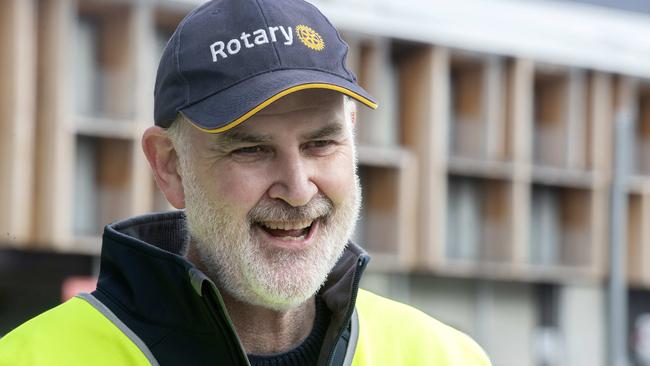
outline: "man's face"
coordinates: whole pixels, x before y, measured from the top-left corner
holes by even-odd
[[[360,203],[358,179],[355,173],[355,157],[349,109],[341,94],[325,91],[302,91],[282,98],[240,125],[224,133],[212,135],[191,128],[191,153],[181,159],[182,173],[189,232],[205,269],[222,289],[241,301],[280,310],[297,306],[316,292],[341,254],[354,227]]]

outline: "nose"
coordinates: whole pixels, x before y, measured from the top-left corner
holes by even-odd
[[[313,176],[313,169],[308,159],[302,156],[299,152],[295,152],[278,157],[276,163],[272,166],[273,172],[274,180],[268,191],[270,198],[276,199],[280,199],[295,207],[303,206],[310,202],[313,197],[318,193],[318,188],[312,180]]]

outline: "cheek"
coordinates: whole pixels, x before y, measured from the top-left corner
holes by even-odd
[[[314,181],[322,192],[336,204],[339,204],[349,197],[352,193],[355,187],[354,174],[354,167],[352,159],[347,157],[341,161],[338,161],[331,164],[321,167],[315,177]]]
[[[267,183],[264,175],[251,171],[236,169],[231,169],[225,167],[219,170],[219,174],[215,174],[212,179],[213,183],[212,185],[213,197],[216,197],[230,207],[236,208],[238,212],[244,215],[257,204],[261,197],[265,194]]]

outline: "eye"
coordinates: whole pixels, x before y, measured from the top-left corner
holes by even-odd
[[[236,149],[230,152],[230,156],[239,161],[251,161],[256,160],[267,157],[268,155],[272,153],[271,149],[267,146],[261,145],[256,145],[252,146],[247,146]]]
[[[337,144],[335,140],[315,140],[307,142],[303,145],[303,149],[315,154],[320,154],[318,155],[326,154],[330,152],[334,149]]]
[[[334,143],[333,142],[332,140],[318,140],[316,141],[311,142],[313,148],[314,147],[319,148],[326,147]]]
[[[248,155],[261,153],[263,151],[263,147],[258,145],[256,146],[251,146],[239,148],[235,150],[232,151],[231,154],[235,154]]]

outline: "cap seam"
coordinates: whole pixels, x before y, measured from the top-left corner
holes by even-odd
[[[312,4],[308,2],[303,0],[303,2],[312,7],[324,20],[326,22],[331,26],[334,30],[339,41],[345,45],[345,52],[344,56],[341,60],[341,65],[343,70],[344,70],[351,76],[352,82],[356,82],[356,76],[346,67],[345,62],[347,58],[349,47],[347,43],[343,41],[338,31],[329,20],[317,7]]]
[[[186,77],[182,74],[180,62],[179,53],[181,46],[181,40],[182,32],[186,24],[198,11],[205,6],[202,6],[197,8],[188,15],[179,25],[178,29],[178,33],[174,55],[176,62],[177,71],[179,78],[183,81],[186,86],[185,91],[185,104],[189,103],[190,97],[190,84]]]
[[[268,21],[265,15],[261,5],[258,0],[254,0],[257,6],[267,28],[267,30],[270,26]],[[280,57],[279,52],[275,44],[272,42],[273,49],[277,59],[278,64],[282,67],[282,61]]]
[[[284,67],[270,70],[266,70],[258,73],[252,74],[242,79],[219,90],[209,94],[195,101],[189,102],[185,105],[179,108],[179,110],[184,109],[200,102],[214,95],[225,91],[237,85],[257,76],[265,74],[279,71],[292,70],[306,70],[322,72],[328,74],[338,77],[341,77],[346,80],[353,83],[355,82],[338,74],[325,70],[317,68],[309,68],[305,67],[299,68],[294,68]]]

